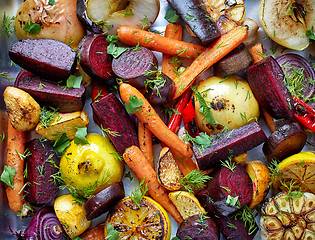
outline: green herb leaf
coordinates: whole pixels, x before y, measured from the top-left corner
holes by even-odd
[[[128,102],[125,103],[125,107],[128,113],[129,113],[133,114],[139,110],[140,111],[142,111],[142,107],[143,103],[142,99],[138,99],[137,96],[131,95]]]
[[[116,46],[114,43],[110,43],[107,47],[107,54],[109,54],[113,56],[115,58],[119,57],[121,54],[128,50],[128,48],[120,47]]]
[[[55,0],[49,0],[48,4],[51,5],[56,5],[56,4]]]
[[[0,73],[0,78],[4,78],[5,79],[9,82],[13,81],[16,79],[14,78],[10,78],[10,74],[9,76],[8,72],[5,71]]]
[[[50,126],[51,126],[51,124],[54,120],[55,118],[58,114],[58,109],[52,107],[48,107],[51,109],[49,110],[45,107],[47,106],[43,106],[41,109],[40,118],[40,122],[42,126],[42,127],[46,128]]]
[[[181,239],[176,236],[171,239],[172,240],[179,240]]]
[[[119,37],[115,35],[108,35],[106,39],[107,42],[110,43],[115,43],[119,41]]]
[[[82,127],[84,128],[75,128],[77,129],[74,140],[74,143],[78,145],[80,144],[82,145],[89,144],[86,138],[87,134],[87,127]]]
[[[24,30],[29,33],[35,35],[37,35],[41,30],[41,25],[38,24],[33,22],[30,19],[30,22],[25,24],[24,28],[23,26],[23,30]]]
[[[234,197],[233,197],[230,195],[228,195],[226,200],[226,204],[232,206],[236,206],[238,203],[238,196]]]
[[[67,87],[70,88],[75,88],[77,89],[81,87],[81,84],[83,77],[81,76],[70,75],[68,79],[67,80]]]
[[[247,225],[248,227],[248,234],[250,235],[254,233],[257,229],[257,225],[255,219],[251,210],[248,206],[244,206],[244,207],[237,211],[232,217],[234,217],[235,220],[239,219],[243,221],[246,227]]]
[[[148,190],[148,187],[146,183],[144,187],[143,185],[145,180],[145,177],[140,184],[139,188],[138,188],[133,191],[132,190],[132,195],[130,197],[133,202],[140,208],[140,205],[141,201],[145,195]]]
[[[13,184],[13,179],[15,175],[16,171],[16,170],[13,166],[11,169],[11,167],[6,165],[5,167],[4,165],[4,169],[0,177],[0,180],[5,183],[10,187],[12,188],[14,187]]]
[[[306,35],[309,39],[314,40],[315,40],[314,30],[314,26],[312,26],[312,28],[306,31]]]
[[[67,136],[66,133],[63,133],[55,142],[53,146],[58,152],[63,153],[68,146],[70,146],[71,142]]]
[[[14,25],[14,23],[15,17],[10,17],[5,15],[7,14],[4,11],[3,21],[3,25],[4,31],[9,38],[11,36],[13,31],[15,30]]]
[[[108,222],[107,223],[107,236],[104,238],[107,240],[118,240],[119,238],[119,231],[115,230],[113,226]]]
[[[132,176],[131,171],[128,171],[125,175],[125,177],[129,178],[129,180],[130,182],[134,180],[132,179],[135,177]]]
[[[170,8],[167,9],[164,19],[165,18],[168,22],[172,23],[176,23],[179,20],[180,16],[176,11]]]
[[[148,17],[146,16],[141,20],[142,28],[143,29],[151,27],[150,26],[148,22]]]
[[[192,170],[191,172],[182,178],[181,176],[179,180],[180,183],[188,192],[193,193],[198,190],[202,189],[205,185],[205,183],[209,181],[212,178],[199,170]]]
[[[212,138],[210,136],[203,132],[201,132],[198,137],[197,135],[195,138],[195,143],[205,148],[210,147],[211,145]]]

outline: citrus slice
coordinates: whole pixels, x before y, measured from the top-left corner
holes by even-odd
[[[311,152],[300,152],[285,159],[279,163],[278,167],[281,174],[278,174],[275,179],[273,186],[276,191],[289,191],[284,185],[290,186],[291,180],[296,186],[300,186],[302,192],[308,192],[315,193],[315,154]]]
[[[117,203],[113,209],[110,212],[107,218],[107,222],[108,222],[113,226],[115,230],[119,231],[119,239],[142,240],[149,239],[170,240],[171,229],[170,220],[166,212],[161,205],[156,202],[152,199],[148,197],[144,197],[141,201],[139,207],[132,201],[130,197],[126,197]],[[105,236],[107,236],[107,230],[105,227]]]
[[[200,214],[200,213],[205,214],[207,214],[206,213],[205,209],[201,206],[197,198],[192,194],[188,192],[184,191],[175,191],[169,193],[169,197],[172,202],[173,202],[177,209],[180,213],[184,220],[193,215]]]

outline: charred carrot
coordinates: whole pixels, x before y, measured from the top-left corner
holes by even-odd
[[[126,149],[123,155],[123,158],[125,162],[135,174],[141,183],[144,179],[144,183],[148,185],[148,191],[151,197],[156,201],[173,217],[175,221],[179,224],[183,221],[183,219],[175,206],[169,198],[167,190],[162,186],[158,183],[157,174],[151,166],[139,148],[135,146]]]
[[[13,211],[21,216],[26,216],[29,211],[28,204],[23,200],[24,196],[23,192],[24,182],[23,171],[24,173],[24,160],[23,156],[25,152],[25,144],[27,140],[27,132],[22,132],[18,131],[12,127],[10,121],[8,121],[7,136],[7,166],[16,169],[13,179],[13,188],[6,186],[6,193],[8,201],[9,206]]]
[[[174,55],[187,58],[195,58],[206,49],[199,45],[182,41],[167,38],[155,33],[128,26],[122,26],[117,30],[117,34],[121,42],[129,45],[136,46],[138,45],[156,51],[171,55]]]
[[[139,120],[143,122],[153,134],[171,149],[176,150],[182,157],[187,158],[191,158],[193,155],[193,153],[189,146],[185,143],[174,133],[168,128],[155,111],[151,105],[141,93],[135,88],[129,84],[120,82],[119,90],[122,101],[129,106],[133,107],[136,106],[133,113],[139,118]]]
[[[152,141],[152,134],[151,132],[142,121],[138,121],[138,135],[139,145],[140,149],[144,155],[147,159],[149,163],[152,167],[154,170],[154,159]]]
[[[254,45],[250,50],[250,52],[252,56],[254,61],[253,62],[254,64],[264,59],[264,53],[263,48],[261,43],[258,43]]]
[[[178,98],[185,90],[191,86],[195,78],[221,59],[225,56],[240,44],[244,41],[247,36],[248,32],[247,28],[243,26],[238,26],[227,33],[221,36],[221,37],[208,47],[207,47],[205,51],[200,54],[184,72],[179,75],[174,81],[176,83],[174,99]]]
[[[195,164],[191,158],[184,157],[184,158],[180,156],[180,154],[174,150],[171,150],[171,152],[175,161],[183,175],[185,176],[191,172],[193,170],[197,169],[197,165]]]
[[[167,54],[163,54],[162,63],[162,72],[168,76],[169,78],[174,79],[176,78],[176,74],[175,74],[179,66],[177,62],[174,62],[174,58],[175,56]],[[182,26],[179,24],[175,24],[171,23],[167,25],[165,31],[165,37],[172,39],[178,40],[182,40]]]

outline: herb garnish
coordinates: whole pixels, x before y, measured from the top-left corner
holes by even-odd
[[[193,192],[202,189],[204,186],[205,188],[205,183],[212,179],[212,178],[199,170],[195,170],[197,169],[193,170],[190,173],[183,177],[180,177],[179,181],[180,183],[184,188],[186,190],[191,193],[195,193]]]
[[[14,78],[10,78],[9,76],[11,75],[7,74],[9,73],[5,71],[0,73],[0,78],[4,78],[5,79],[9,82],[13,81],[14,80],[16,79]]]
[[[83,76],[80,76],[70,75],[68,79],[67,78],[66,86],[69,88],[73,88],[77,89],[81,87],[81,83],[82,83]]]
[[[46,106],[43,106],[41,109],[40,118],[40,122],[42,126],[42,127],[46,128],[50,126],[51,126],[51,124],[55,119],[55,118],[58,114],[58,109],[51,107],[49,107],[50,110],[47,109]]]
[[[4,12],[3,20],[3,24],[4,30],[7,36],[9,37],[11,36],[13,31],[15,30],[14,26],[14,22],[15,18],[14,16],[12,17],[6,16],[6,13]]]
[[[254,233],[257,229],[257,224],[256,226],[255,218],[251,210],[248,206],[244,206],[244,207],[237,211],[234,215],[235,220],[240,219],[244,222],[246,228],[247,224],[249,226],[248,233],[250,235]]]
[[[145,179],[145,177],[141,182],[139,186],[139,188],[135,189],[132,193],[130,197],[132,201],[136,204],[139,209],[140,207],[140,205],[141,201],[145,195],[148,190],[148,187],[147,182],[144,186]]]
[[[309,39],[314,40],[315,40],[314,30],[314,26],[312,26],[312,28],[306,31],[306,35]]]
[[[12,188],[14,187],[13,184],[13,179],[15,175],[16,171],[17,170],[13,167],[11,167],[6,165],[5,164],[4,169],[0,177],[0,180],[5,183],[10,187]]]
[[[23,30],[24,30],[29,33],[35,35],[37,35],[41,30],[41,25],[38,24],[33,22],[30,20],[29,24],[28,21],[23,28]]]
[[[107,223],[107,236],[104,238],[107,240],[118,240],[119,238],[119,231],[115,230],[113,226],[108,222]]]
[[[180,15],[174,10],[170,8],[167,9],[167,10],[164,18],[170,23],[176,23],[180,17]]]
[[[77,130],[75,134],[74,143],[78,145],[80,144],[82,145],[89,144],[86,138],[87,134],[87,127],[82,127],[84,128],[76,128]]]
[[[143,102],[141,98],[139,100],[136,95],[131,95],[128,102],[125,103],[125,107],[128,113],[134,114],[135,113],[138,111],[142,112],[142,108]]]
[[[62,133],[64,134],[60,135],[53,145],[54,149],[58,151],[59,153],[63,153],[68,146],[70,146],[71,143],[69,139],[66,134],[67,133]]]

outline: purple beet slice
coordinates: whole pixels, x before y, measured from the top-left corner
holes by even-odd
[[[65,80],[69,77],[71,73],[74,73],[76,65],[76,56],[75,52],[71,47],[64,43],[60,41],[51,39],[25,39],[13,44],[9,50],[9,55],[11,60],[23,68],[38,76],[57,82]]]
[[[112,63],[112,68],[116,76],[123,79],[133,86],[137,88],[145,88],[145,79],[155,77],[157,70],[158,63],[156,58],[152,51],[146,48],[141,48],[139,49],[130,49],[121,54],[118,58],[114,59]]]
[[[58,169],[54,166],[59,162],[53,148],[48,141],[42,141],[38,139],[34,139],[26,143],[26,147],[29,151],[30,155],[26,157],[27,169],[27,173],[26,182],[30,183],[26,186],[25,191],[27,192],[26,196],[26,200],[31,204],[37,206],[41,206],[46,205],[52,202],[56,196],[58,191],[58,186],[52,180],[51,175],[52,175],[58,172]]]
[[[196,144],[193,145],[193,151],[198,165],[200,170],[205,170],[213,168],[220,166],[220,160],[225,160],[232,156],[234,157],[239,155],[259,145],[264,142],[267,138],[262,129],[257,122],[253,122],[239,128],[211,135],[212,141],[210,146],[205,148]]]
[[[162,83],[160,85],[158,84],[154,86],[150,97],[150,104],[155,105],[164,105],[172,101],[173,97],[175,93],[175,84],[173,80],[169,78],[166,74],[162,73],[160,74],[162,75],[158,76],[158,81],[162,81]]]
[[[106,188],[91,198],[86,201],[83,206],[87,213],[87,219],[90,220],[95,218],[108,211],[120,200],[125,197],[125,194],[123,185],[122,181],[115,183]]]
[[[243,206],[249,204],[252,198],[253,190],[252,182],[244,166],[237,164],[233,170],[223,167],[218,171],[215,174],[212,180],[208,182],[208,186],[196,194],[196,196],[200,202],[205,208],[208,213],[216,215],[220,214],[226,216],[234,212]]]
[[[274,119],[289,119],[293,118],[294,113],[293,102],[292,96],[285,86],[283,81],[284,77],[283,71],[277,61],[272,57],[270,56],[265,58],[257,63],[251,66],[248,70],[248,82],[253,93],[262,108],[271,115]]]
[[[93,35],[86,35],[80,42],[77,49],[77,54],[79,61],[80,65],[85,72],[92,77],[101,80],[107,80],[112,79],[114,75],[111,67],[112,61],[111,57],[107,53],[107,49],[108,43],[106,40],[106,35],[100,34]]]
[[[84,101],[85,87],[81,84],[81,88],[68,88],[64,89],[58,84],[39,77],[28,72],[24,70],[22,70],[17,77],[15,83],[15,87],[19,88],[29,93],[39,104],[44,105],[50,106],[58,109],[59,112],[70,112],[81,111],[84,105]]]
[[[220,238],[220,234],[219,229],[216,223],[211,217],[201,214],[197,215],[194,215],[189,217],[182,222],[177,230],[176,236],[181,239],[208,240],[219,240]]]
[[[121,103],[116,96],[111,93],[96,101],[91,104],[93,112],[99,121],[101,125],[106,131],[108,136],[111,140],[119,154],[123,156],[125,149],[132,146],[132,145],[139,146],[137,135],[137,131],[133,121],[131,119],[122,103]]]

